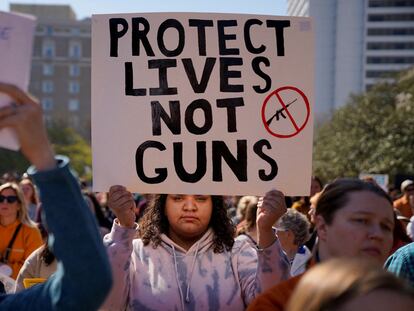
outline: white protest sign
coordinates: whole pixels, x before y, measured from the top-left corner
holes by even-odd
[[[33,36],[36,24],[35,18],[31,16],[21,14],[0,12],[0,81],[6,83],[13,84],[26,91],[28,90],[32,55],[32,50]],[[16,136],[12,130],[7,128],[0,130],[0,146],[6,148],[14,150],[19,150],[19,145]],[[0,93],[0,107],[10,104],[11,99]]]
[[[372,178],[384,191],[388,192],[389,176],[388,174],[376,174],[364,173],[360,173],[359,175],[359,179],[370,179]]]
[[[181,13],[139,13],[131,14],[92,15],[92,118],[93,186],[95,191],[107,191],[112,184],[123,184],[131,191],[145,193],[226,194],[250,194],[261,195],[272,188],[280,189],[287,195],[308,195],[310,190],[313,129],[313,79],[314,71],[313,24],[310,18],[225,14]]]

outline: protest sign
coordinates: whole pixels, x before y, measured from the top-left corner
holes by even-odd
[[[367,180],[369,179],[373,179],[384,191],[388,192],[389,176],[388,174],[378,174],[364,173],[360,173],[359,175],[359,179]]]
[[[0,12],[0,81],[15,85],[27,92],[29,83],[32,53],[33,36],[36,24],[35,18],[31,16],[23,14]],[[11,129],[8,128],[0,130],[0,146],[6,148],[14,150],[19,149],[19,144],[15,135]],[[11,104],[11,99],[5,95],[0,94],[0,107]]]
[[[92,15],[92,119],[93,187],[95,191],[107,191],[112,184],[123,184],[131,191],[146,193],[227,194],[250,194],[261,195],[272,188],[280,189],[287,195],[308,195],[310,186],[313,128],[313,76],[314,72],[313,25],[309,18],[228,14],[183,13],[139,13],[129,14]]]

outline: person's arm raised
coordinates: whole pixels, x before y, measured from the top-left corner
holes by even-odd
[[[272,227],[275,223],[287,210],[283,193],[276,190],[272,190],[267,192],[264,197],[260,198],[258,204],[257,217],[256,224],[257,222],[258,242],[258,246],[262,249],[266,248],[274,243],[277,239]]]
[[[256,219],[258,236],[258,273],[257,275],[259,284],[262,291],[267,289],[283,280],[287,279],[290,275],[290,267],[288,259],[286,255],[283,251],[279,242],[272,228],[276,221],[287,211],[284,194],[281,192],[276,190],[272,190],[267,192],[264,197],[259,199],[257,213],[257,221]]]
[[[21,310],[30,307],[31,310],[97,310],[109,291],[112,283],[111,270],[103,244],[96,225],[96,220],[88,208],[80,190],[79,184],[70,171],[67,158],[63,157],[56,161],[43,124],[42,110],[37,101],[21,90],[8,84],[0,83],[0,93],[5,93],[11,97],[16,104],[0,108],[0,128],[9,127],[14,129],[21,146],[21,152],[34,165],[28,169],[29,175],[33,178],[40,191],[40,195],[50,237],[49,243],[59,263],[57,271],[45,283],[34,286],[17,294],[0,296],[0,310]]]
[[[101,310],[125,310],[127,303],[131,280],[130,273],[139,274],[132,263],[133,241],[136,237],[137,233],[137,226],[135,222],[135,215],[134,211],[135,203],[132,195],[124,186],[116,185],[110,187],[108,198],[108,206],[114,213],[116,217],[111,230],[104,238],[104,245],[106,246],[113,273],[113,287],[102,307]]]

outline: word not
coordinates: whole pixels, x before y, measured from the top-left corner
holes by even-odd
[[[193,101],[185,108],[184,119],[186,127],[189,133],[196,135],[203,135],[210,131],[213,125],[213,113],[211,105],[206,99],[197,99]],[[169,115],[158,101],[152,101],[151,104],[152,128],[152,136],[161,136],[161,121],[162,119],[173,135],[181,135],[181,110],[180,101],[169,101],[169,107],[170,113]],[[228,133],[237,132],[237,127],[236,108],[245,106],[243,98],[239,97],[237,98],[231,98],[217,99],[216,104],[218,108],[227,108],[227,129]],[[198,126],[194,121],[194,115],[197,110],[199,110],[203,113],[204,119],[204,124]]]

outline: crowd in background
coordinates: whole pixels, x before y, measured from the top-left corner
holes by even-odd
[[[0,107],[0,127],[9,126],[15,129],[22,147],[22,152],[33,165],[21,179],[14,174],[4,174],[0,189],[0,274],[16,280],[14,288],[8,291],[9,295],[0,294],[0,310],[19,310],[29,303],[33,310],[161,310],[325,310],[414,310],[414,304],[414,182],[408,178],[400,184],[401,194],[393,199],[371,179],[337,179],[324,184],[316,177],[311,177],[310,197],[288,198],[275,189],[266,192],[265,197],[170,194],[143,195],[130,193],[123,185],[113,185],[107,193],[92,193],[84,183],[75,180],[70,171],[68,158],[55,157],[48,141],[39,104],[25,93],[12,86],[0,82],[0,90],[15,99],[19,106]],[[4,283],[0,283],[0,291],[5,291]]]
[[[9,205],[16,205],[17,214],[15,218],[8,217],[6,209],[1,210],[0,218],[1,222],[0,228],[2,261],[12,268],[12,271],[1,270],[16,280],[15,292],[22,291],[26,286],[22,280],[27,279],[38,278],[45,280],[57,270],[57,262],[52,251],[48,246],[48,233],[42,211],[42,203],[35,185],[27,174],[21,175],[7,173],[1,178],[0,195],[0,206]],[[285,197],[285,203],[288,208],[285,214],[274,223],[273,229],[290,264],[290,276],[294,277],[302,274],[311,267],[315,252],[315,245],[318,241],[315,225],[315,210],[318,199],[324,186],[320,179],[314,176],[312,178],[310,196],[304,197]],[[400,193],[389,193],[393,198],[395,224],[393,228],[393,244],[389,254],[393,254],[402,247],[413,242],[414,232],[414,182],[406,179],[400,186]],[[223,201],[226,208],[226,213],[235,229],[234,238],[241,237],[253,247],[257,247],[257,227],[256,220],[259,198],[254,196],[224,196]],[[116,216],[108,205],[108,193],[93,193],[85,182],[79,181],[84,200],[95,218],[102,238],[111,231],[112,225]],[[155,195],[147,194],[133,194],[135,222],[139,223]],[[298,289],[309,292],[309,286],[315,282],[313,275],[332,273],[327,266],[311,272]],[[371,267],[368,262],[355,260],[349,269],[365,271]],[[289,310],[299,310],[309,303],[305,296],[294,301],[301,301],[302,305],[290,303]],[[351,278],[353,283],[365,273],[357,273]],[[346,269],[337,272],[339,278],[348,273]],[[363,181],[379,187],[372,178]],[[10,251],[5,251],[11,245],[5,245],[14,238]],[[342,267],[345,263],[339,261],[334,264],[337,270],[339,263]],[[22,228],[17,229],[17,237],[13,237],[16,229],[21,223]],[[407,288],[397,282],[400,286],[402,293]],[[326,287],[333,286],[327,283]],[[8,258],[3,258],[6,253]]]

